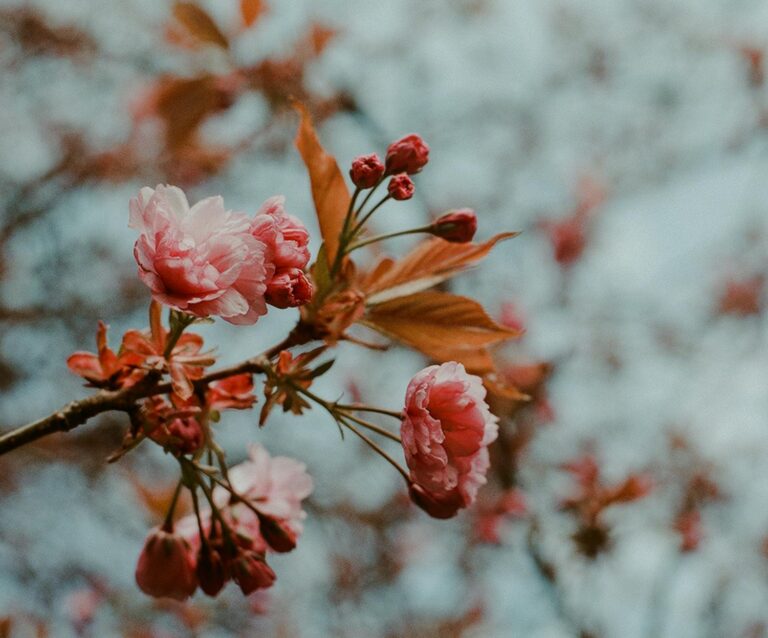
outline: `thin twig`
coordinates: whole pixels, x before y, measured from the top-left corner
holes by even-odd
[[[69,431],[102,413],[112,411],[130,412],[137,400],[171,392],[172,387],[170,382],[158,384],[158,374],[151,372],[134,386],[117,390],[102,390],[91,396],[81,400],[72,402],[46,417],[11,430],[0,436],[0,455],[4,454],[53,433]],[[284,341],[259,355],[232,366],[209,373],[194,382],[196,390],[204,391],[210,382],[245,373],[264,373],[264,363],[286,348],[306,342],[306,338],[292,332]]]

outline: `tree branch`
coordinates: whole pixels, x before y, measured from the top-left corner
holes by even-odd
[[[150,373],[134,386],[117,390],[101,390],[97,393],[84,399],[72,402],[46,417],[11,430],[0,436],[0,455],[4,454],[53,433],[69,431],[101,413],[112,411],[130,412],[137,400],[171,392],[172,388],[170,382],[158,383],[161,379],[159,373]],[[263,359],[271,359],[282,350],[308,342],[309,338],[298,330],[294,330],[280,343],[261,354],[234,365],[209,373],[194,382],[196,389],[203,391],[209,383],[240,374],[264,372]]]

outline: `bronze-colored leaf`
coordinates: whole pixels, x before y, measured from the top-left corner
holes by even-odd
[[[196,78],[181,78],[171,77],[163,80],[158,91],[156,108],[158,115],[165,121],[166,131],[166,139],[169,149],[176,150],[188,144],[195,135],[202,122],[213,112],[219,108],[219,101],[213,76],[204,75]]]
[[[224,49],[229,49],[229,42],[227,38],[218,27],[210,15],[198,5],[193,2],[176,2],[173,7],[173,14],[178,22],[187,32],[193,39],[201,43],[212,44]]]
[[[439,238],[432,238],[419,244],[409,254],[396,261],[386,257],[380,261],[374,269],[359,282],[360,289],[367,294],[367,304],[378,304],[427,289],[455,275],[486,257],[495,245],[501,241],[515,236],[520,233],[510,232],[499,234],[484,242],[461,244],[448,242]]]
[[[261,0],[240,0],[240,7],[243,20],[246,27],[251,27],[259,20],[266,11],[267,7],[266,3]]]
[[[479,303],[466,297],[429,290],[386,301],[369,308],[361,322],[389,337],[416,349],[438,362],[454,360],[464,363],[471,371],[486,372],[493,369],[493,363],[486,348],[491,345],[518,336],[520,332],[503,327],[490,318]]]
[[[328,262],[332,264],[335,260],[339,244],[339,237],[350,200],[350,196],[344,179],[334,157],[325,151],[320,142],[307,109],[299,103],[293,103],[301,118],[295,141],[295,144],[300,153],[309,173],[313,199],[322,237],[325,245]]]

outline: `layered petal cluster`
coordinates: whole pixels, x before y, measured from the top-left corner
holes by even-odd
[[[274,271],[267,244],[252,233],[252,221],[246,214],[226,210],[221,197],[209,197],[190,207],[183,192],[177,187],[160,185],[155,189],[143,188],[138,197],[131,200],[129,225],[140,232],[134,251],[141,279],[151,290],[157,301],[184,312],[201,317],[217,315],[234,324],[252,324],[267,311],[265,293]]]
[[[414,376],[407,389],[405,405],[405,416],[401,426],[401,434],[405,457],[412,479],[411,498],[431,515],[440,518],[449,518],[474,501],[479,487],[486,482],[485,476],[489,466],[488,445],[496,439],[498,433],[497,418],[491,413],[485,400],[486,392],[479,377],[467,373],[461,364],[452,362],[429,366]]]
[[[303,272],[309,261],[310,255],[308,247],[309,239],[308,231],[298,219],[284,211],[284,197],[276,196],[266,201],[259,210],[253,222],[252,229],[253,235],[265,243],[268,248],[268,257],[274,266],[274,273],[267,287],[265,295],[268,303],[278,308],[298,307],[308,302],[313,294],[312,284]]]
[[[304,512],[300,503],[312,492],[313,483],[303,463],[287,457],[272,457],[261,445],[252,445],[249,450],[250,459],[229,469],[228,476],[232,491],[220,485],[212,492],[217,514],[206,508],[200,512],[205,542],[201,541],[196,515],[188,515],[175,524],[179,535],[186,540],[194,556],[197,579],[203,591],[210,596],[216,596],[229,580],[233,580],[246,595],[258,589],[270,587],[277,577],[266,562],[267,551],[286,552],[294,548],[303,528]],[[226,521],[226,527],[221,525],[221,520]]]
[[[235,491],[254,505],[263,516],[257,517],[250,508],[241,503],[233,505],[230,509],[241,524],[253,530],[263,526],[265,519],[270,519],[282,527],[287,534],[293,537],[294,542],[303,530],[303,523],[306,513],[302,510],[301,503],[313,490],[313,481],[306,471],[306,465],[292,458],[279,456],[272,458],[263,446],[254,444],[249,447],[249,460],[233,467],[229,472],[229,479]],[[218,487],[214,494],[216,501],[229,501],[229,494],[224,488]],[[261,534],[268,530],[261,529]]]

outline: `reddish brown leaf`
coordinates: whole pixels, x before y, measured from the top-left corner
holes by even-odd
[[[309,173],[313,199],[322,237],[326,248],[327,261],[332,264],[338,251],[339,237],[350,200],[350,196],[342,174],[333,156],[325,151],[319,140],[308,112],[303,105],[296,103],[294,105],[301,118],[295,141],[296,146],[300,153]]]
[[[308,35],[307,41],[312,55],[317,56],[321,55],[324,50],[337,34],[336,30],[324,26],[320,24],[313,24]]]
[[[260,19],[265,12],[267,7],[265,2],[261,0],[240,0],[240,7],[243,20],[246,27],[251,27]]]
[[[215,45],[225,49],[229,49],[229,42],[227,38],[221,31],[208,13],[198,5],[192,2],[175,2],[173,9],[173,14],[177,21],[187,32],[193,39],[201,43]]]
[[[472,299],[443,292],[429,291],[396,298],[371,307],[361,322],[390,337],[418,350],[437,361],[455,360],[464,363],[467,368],[479,372],[486,372],[493,369],[493,363],[486,348],[491,345],[518,336],[518,332],[501,326],[491,319],[480,305]]]
[[[433,238],[419,244],[407,255],[396,261],[386,257],[380,261],[374,269],[360,281],[359,288],[367,294],[367,304],[377,304],[421,291],[436,285],[485,258],[498,242],[515,236],[519,233],[510,232],[499,234],[482,243],[456,244],[437,238]]]
[[[213,77],[205,75],[197,78],[166,78],[159,87],[156,99],[156,106],[157,114],[165,121],[167,144],[171,150],[175,150],[187,144],[195,134],[202,123],[210,114],[219,109],[220,103]]]

